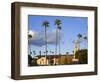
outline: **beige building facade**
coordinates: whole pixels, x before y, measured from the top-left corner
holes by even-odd
[[[37,64],[42,66],[45,65],[58,65],[71,64],[72,62],[73,57],[74,59],[74,55],[48,55],[47,57],[43,56],[39,57],[37,60]]]

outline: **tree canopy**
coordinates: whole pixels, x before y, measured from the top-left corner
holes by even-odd
[[[81,49],[83,50],[78,50],[75,54],[76,59],[79,59],[80,64],[87,64],[88,62],[88,55],[87,51],[88,53],[87,49]]]

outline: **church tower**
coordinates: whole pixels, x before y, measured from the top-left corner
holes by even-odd
[[[79,41],[77,40],[72,43],[74,43],[73,47],[73,51],[74,57],[75,59],[75,54],[77,50],[78,52],[79,48]]]

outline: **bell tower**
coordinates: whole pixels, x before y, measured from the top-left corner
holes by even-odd
[[[77,50],[78,52],[79,48],[79,42],[80,41],[76,40],[72,43],[74,43],[73,47],[73,51],[74,57],[75,59],[75,54]]]

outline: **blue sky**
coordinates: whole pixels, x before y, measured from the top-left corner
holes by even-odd
[[[73,40],[77,39],[77,34],[80,33],[84,36],[87,36],[88,27],[87,23],[88,25],[88,18],[86,17],[78,17],[62,16],[51,16],[35,15],[29,15],[28,18],[28,30],[33,32],[34,35],[33,42],[30,42],[29,40],[29,50],[32,49],[30,50],[35,50],[37,53],[38,55],[38,51],[42,50],[40,51],[44,52],[45,50],[45,46],[43,41],[42,38],[44,38],[44,27],[42,26],[42,22],[46,20],[50,23],[48,29],[47,27],[47,32],[48,40],[52,41],[51,42],[50,44],[48,41],[48,51],[55,51],[55,31],[56,25],[55,27],[54,22],[56,19],[60,19],[62,24],[61,25],[61,29],[62,27],[61,32],[61,53],[65,53],[67,52],[72,53],[73,49]],[[83,42],[80,44],[82,49],[84,47],[84,43]],[[53,42],[54,40],[54,44]]]

